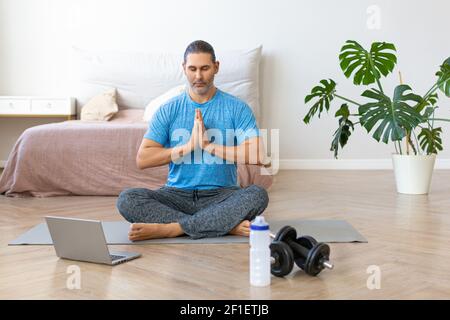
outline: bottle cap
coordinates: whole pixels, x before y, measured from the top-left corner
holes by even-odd
[[[252,230],[269,230],[269,225],[262,216],[257,216],[253,222],[251,223],[250,228]]]

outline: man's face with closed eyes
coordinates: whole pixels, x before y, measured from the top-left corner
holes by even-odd
[[[186,58],[186,62],[183,64],[183,68],[191,89],[195,94],[200,95],[204,95],[208,93],[210,89],[214,86],[214,78],[217,73],[219,69],[219,61],[213,62],[211,54],[207,53],[200,52],[198,53],[193,53],[189,54]]]

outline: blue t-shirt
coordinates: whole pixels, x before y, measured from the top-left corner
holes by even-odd
[[[248,138],[259,136],[259,130],[254,116],[249,106],[238,98],[217,89],[215,95],[208,101],[201,104],[193,101],[187,91],[173,98],[161,106],[155,113],[149,123],[149,128],[143,137],[159,143],[165,147],[170,148],[187,143],[190,137],[195,117],[195,109],[200,108],[210,142],[230,146],[238,146]],[[237,186],[237,165],[233,162],[226,161],[219,157],[214,156],[205,151],[198,149],[169,164],[169,171],[166,186],[187,189],[211,189],[220,187]]]

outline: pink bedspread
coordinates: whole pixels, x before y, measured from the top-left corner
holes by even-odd
[[[165,184],[168,170],[168,165],[155,168],[150,168],[142,170],[138,169],[135,162],[137,151],[147,128],[147,123],[118,117],[108,122],[85,122],[77,120],[41,125],[27,129],[19,138],[10,154],[3,173],[0,179],[0,194],[15,197],[24,197],[28,196],[43,197],[66,195],[118,195],[123,189],[133,187],[158,188]],[[252,184],[260,185],[268,189],[271,185],[274,177],[260,174],[260,167],[252,165],[238,165],[238,176],[239,182],[242,187]]]

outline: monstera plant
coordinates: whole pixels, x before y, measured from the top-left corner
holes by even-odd
[[[343,148],[347,143],[357,124],[363,127],[375,140],[393,144],[397,155],[419,156],[428,155],[434,167],[434,157],[442,148],[442,142],[441,138],[442,128],[435,125],[440,121],[450,121],[450,119],[436,118],[435,113],[437,106],[439,89],[445,96],[450,97],[450,58],[445,59],[436,74],[436,80],[428,91],[422,96],[414,93],[409,85],[401,83],[394,88],[392,98],[386,94],[380,80],[392,73],[397,63],[395,44],[383,42],[373,42],[369,52],[354,40],[348,40],[341,49],[339,56],[340,66],[346,78],[352,78],[355,85],[369,86],[360,95],[365,98],[362,103],[338,94],[336,81],[329,79],[323,79],[318,86],[315,86],[305,98],[305,104],[313,103],[303,120],[307,125],[315,115],[320,118],[323,111],[328,112],[332,104],[337,100],[342,100],[341,104],[335,115],[338,119],[338,129],[334,132],[331,149],[334,153],[334,158],[338,157],[339,148]],[[409,157],[407,161],[415,161],[421,157]],[[425,193],[429,192],[417,192],[413,191],[403,193]],[[415,184],[411,180],[405,184]],[[396,186],[399,190],[398,178]],[[394,168],[396,168],[396,163],[394,158]],[[406,164],[411,167],[411,163]]]

